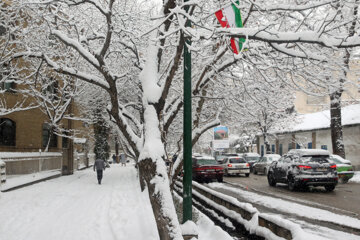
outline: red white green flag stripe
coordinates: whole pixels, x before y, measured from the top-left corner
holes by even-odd
[[[233,3],[232,4],[219,10],[215,14],[221,26],[225,28],[234,28],[239,27],[237,28],[243,27],[240,11]],[[243,43],[245,42],[245,38],[231,38],[230,43],[231,41],[231,47],[234,53],[237,54],[241,51]]]

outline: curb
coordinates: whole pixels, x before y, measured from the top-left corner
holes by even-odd
[[[59,174],[58,174],[44,178],[40,179],[30,182],[19,185],[5,189],[6,190],[1,190],[1,192],[7,192],[22,188],[28,186],[44,181],[56,178],[62,176],[60,172]]]

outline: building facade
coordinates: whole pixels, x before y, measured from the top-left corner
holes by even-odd
[[[272,132],[268,135],[268,140],[270,143],[270,149],[272,153],[276,153],[282,155],[293,149],[307,148],[308,149],[325,149],[332,153],[331,132],[330,128],[329,111],[323,111],[317,113],[301,115],[298,119],[294,121],[295,123],[287,129],[284,129]],[[343,141],[345,148],[346,159],[350,160],[355,168],[355,169],[360,170],[360,106],[358,103],[357,105],[353,105],[343,108],[342,114],[343,124]],[[263,136],[257,136],[258,152],[261,156],[265,154],[265,148]]]

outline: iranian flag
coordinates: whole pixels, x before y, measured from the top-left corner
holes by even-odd
[[[243,27],[240,11],[235,5],[233,2],[232,4],[219,10],[215,14],[221,26],[225,28],[234,28],[239,27],[237,28]],[[231,38],[231,47],[234,53],[237,54],[241,51],[243,44],[246,40],[243,38]]]

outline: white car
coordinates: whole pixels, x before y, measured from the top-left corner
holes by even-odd
[[[249,163],[246,162],[244,158],[233,156],[235,157],[228,157],[223,160],[221,165],[224,169],[224,175],[228,176],[229,175],[236,175],[245,174],[246,177],[249,177],[250,171],[250,167]]]
[[[268,175],[267,174],[270,164],[274,161],[280,160],[281,156],[277,154],[267,154],[263,156],[259,161],[254,163],[253,168],[253,173],[255,174],[260,173],[264,173],[262,174]]]

